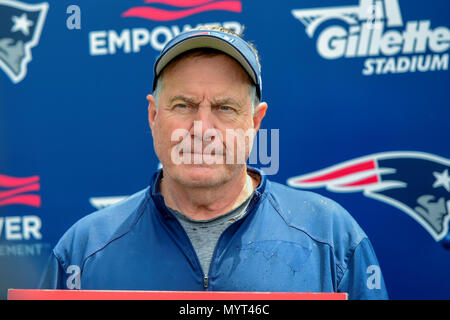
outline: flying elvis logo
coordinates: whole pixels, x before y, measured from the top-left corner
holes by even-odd
[[[9,77],[13,83],[17,83],[24,79],[27,73],[27,65],[32,60],[31,49],[38,44],[43,26],[49,6],[48,3],[30,4],[9,0],[0,0],[0,67]]]
[[[192,29],[193,26],[186,24],[181,27],[178,25],[160,25],[150,29],[139,27],[117,31],[112,29],[93,31],[89,32],[89,52],[91,56],[106,55],[113,55],[121,52],[126,54],[131,53],[137,53],[149,46],[157,51],[162,50],[167,42],[182,32]],[[224,11],[235,13],[242,13],[242,2],[235,0],[231,1],[211,0],[145,0],[144,5],[130,8],[121,13],[121,17],[131,21],[137,21],[136,18],[162,22],[174,21],[207,12]],[[236,32],[240,33],[242,29],[241,23],[234,21],[227,21],[222,23],[216,22],[198,23],[197,26],[202,25],[215,25],[219,24]]]
[[[242,5],[240,1],[225,1],[203,0],[145,0],[144,2],[150,6],[142,6],[130,8],[122,14],[122,17],[134,17],[157,21],[167,21],[176,20],[206,11],[212,11],[219,10],[223,11],[240,12],[242,11]],[[156,7],[155,4],[159,4],[168,5],[167,9]]]
[[[407,21],[405,27],[398,0],[360,0],[359,5],[353,6],[333,7],[309,9],[295,9],[290,12],[305,26],[307,35],[317,41],[317,50],[320,56],[326,59],[351,58],[357,58],[370,57],[365,60],[362,74],[367,76],[375,74],[380,74],[448,70],[449,56],[448,51],[450,47],[450,30],[446,26],[441,26],[431,29],[431,20]]]
[[[366,196],[389,204],[401,210],[410,216],[426,229],[436,241],[442,240],[448,233],[448,222],[450,218],[450,160],[431,154],[420,152],[384,152],[347,161],[322,170],[288,179],[287,184],[293,187],[310,189],[325,187],[328,191],[339,192],[362,192]]]

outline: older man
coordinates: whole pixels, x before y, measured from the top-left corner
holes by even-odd
[[[87,216],[70,228],[54,248],[49,266],[42,280],[42,288],[149,290],[278,291],[313,292],[347,292],[350,299],[387,299],[386,289],[376,257],[368,238],[349,214],[335,202],[313,193],[295,190],[268,180],[261,171],[248,167],[245,162],[251,150],[253,137],[259,128],[267,110],[267,104],[261,101],[261,79],[257,51],[239,36],[218,26],[182,33],[167,44],[155,63],[153,95],[148,95],[149,122],[153,137],[155,151],[163,166],[154,176],[150,186],[120,203]]]

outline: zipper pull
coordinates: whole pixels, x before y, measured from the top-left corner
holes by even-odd
[[[205,274],[203,280],[203,285],[204,289],[207,289],[208,287],[208,282],[209,278],[208,280],[208,275]]]

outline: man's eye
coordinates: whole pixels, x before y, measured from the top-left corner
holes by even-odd
[[[232,111],[233,109],[231,107],[223,105],[224,106],[220,106],[219,109],[219,110],[224,111]]]
[[[174,106],[176,107],[174,108],[182,109],[186,109],[189,107],[185,104],[178,104]]]

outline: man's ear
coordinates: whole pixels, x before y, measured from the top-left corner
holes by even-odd
[[[149,103],[148,108],[148,119],[150,128],[152,129],[154,125],[155,120],[157,113],[157,107],[155,99],[153,95],[150,94],[146,96]]]
[[[255,108],[253,116],[253,121],[255,132],[255,133],[259,130],[262,120],[264,117],[266,113],[268,106],[266,102],[261,102]]]

